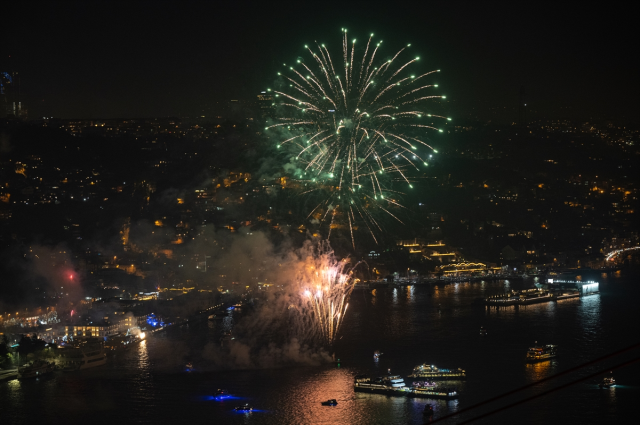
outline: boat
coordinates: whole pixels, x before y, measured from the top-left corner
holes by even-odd
[[[321,405],[326,406],[336,406],[338,404],[336,400],[335,399],[331,399],[323,402],[321,402]]]
[[[414,366],[413,373],[408,377],[413,378],[426,378],[432,380],[457,380],[466,379],[466,371],[460,368],[456,369],[440,369],[433,365],[422,364],[415,367]]]
[[[557,356],[557,346],[549,344],[544,346],[538,346],[536,340],[536,345],[528,349],[526,356],[526,361],[530,363],[549,360]]]
[[[433,406],[429,405],[425,405],[425,409],[423,411],[423,415],[426,416],[433,416],[434,412],[433,410]]]
[[[214,397],[217,400],[221,400],[227,398],[231,397],[230,396],[229,392],[225,389],[218,389]]]
[[[185,365],[185,369],[188,373],[189,372],[193,371],[193,366],[191,362],[189,362]]]
[[[373,357],[375,361],[379,360],[380,356],[384,353],[378,352],[380,351],[375,351]]]
[[[55,365],[51,363],[41,360],[37,360],[32,363],[24,365],[18,368],[18,379],[28,378],[39,377],[53,372]]]
[[[415,386],[415,383],[411,388],[413,395],[411,396],[415,397],[450,400],[458,398],[458,394],[457,390],[444,387],[434,387]]]
[[[609,377],[605,377],[601,383],[600,382],[599,387],[604,389],[609,388],[610,388],[616,385],[615,380],[612,375]]]
[[[486,336],[487,334],[487,330],[483,327],[481,325],[480,331],[480,335],[482,336]]]
[[[83,348],[69,347],[62,349],[61,360],[63,371],[67,371],[82,370],[105,365],[107,361],[107,357],[103,347],[87,347]]]
[[[233,410],[240,412],[250,412],[254,409],[252,407],[247,404],[243,405],[245,406],[238,406]]]
[[[214,320],[216,319],[216,315],[214,314],[212,314],[208,316],[208,320]]]
[[[449,400],[458,398],[458,393],[454,390],[435,388],[435,386],[414,385],[410,387],[406,386],[403,379],[397,375],[389,375],[385,377],[380,377],[372,379],[363,375],[355,377],[354,390],[358,392],[365,392],[389,395],[409,397],[416,397],[438,399],[445,399]]]

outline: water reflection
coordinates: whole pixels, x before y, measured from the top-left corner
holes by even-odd
[[[149,366],[149,356],[147,344],[147,340],[142,340],[138,345],[138,349],[137,358],[138,368],[141,370],[148,370]]]
[[[526,363],[526,375],[529,382],[533,382],[538,381],[550,375],[554,369],[552,360],[545,361],[534,363]]]

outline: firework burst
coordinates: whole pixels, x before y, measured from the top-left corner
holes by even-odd
[[[343,28],[342,56],[333,60],[325,44],[316,44],[315,48],[304,46],[311,56],[308,62],[301,58],[280,73],[280,88],[272,89],[279,118],[265,130],[283,129],[284,136],[278,141],[277,148],[290,148],[301,165],[294,176],[306,185],[305,193],[322,191],[322,201],[308,214],[330,222],[330,230],[337,215],[345,218],[355,248],[354,227],[360,224],[365,226],[376,242],[375,231],[382,231],[381,212],[402,222],[395,211],[402,207],[399,201],[400,192],[392,189],[392,181],[404,182],[404,188],[412,188],[411,175],[427,165],[433,153],[438,153],[426,140],[430,132],[442,132],[435,123],[446,123],[450,118],[434,114],[432,110],[444,96],[430,93],[438,85],[428,83],[439,69],[416,75],[411,72],[420,57],[405,58],[410,44],[387,59],[380,59],[381,42],[374,42],[372,33],[362,53],[356,50],[356,39],[349,40]]]
[[[353,276],[353,268],[358,266],[351,267],[347,259],[337,260],[327,241],[320,243],[316,255],[306,263],[304,270],[298,277],[302,300],[300,312],[306,315],[311,324],[311,328],[315,330],[315,334],[319,335],[320,339],[329,345],[333,344],[339,331],[349,305],[349,298],[356,282]]]

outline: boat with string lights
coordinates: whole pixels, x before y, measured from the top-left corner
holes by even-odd
[[[459,380],[466,379],[466,371],[460,368],[454,369],[441,369],[433,365],[424,364],[414,367],[413,372],[408,378],[421,378],[431,380]]]
[[[430,382],[427,386],[422,383],[415,384],[410,387],[406,386],[403,379],[398,375],[389,375],[384,377],[372,378],[362,375],[355,377],[354,388],[355,392],[363,392],[395,396],[425,398],[450,400],[458,398],[458,391],[446,388],[439,388]]]

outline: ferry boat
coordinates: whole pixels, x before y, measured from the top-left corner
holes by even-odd
[[[535,346],[529,349],[526,355],[526,361],[531,363],[536,362],[549,360],[557,356],[557,346],[548,344],[544,346],[537,346],[537,341]]]
[[[415,367],[414,366],[413,373],[408,377],[413,378],[426,378],[432,380],[457,380],[466,379],[466,371],[460,368],[456,369],[440,369],[433,365],[422,364]]]
[[[63,371],[68,371],[81,370],[106,365],[107,357],[102,347],[88,348],[63,348],[61,355],[61,360]]]
[[[380,377],[372,379],[366,376],[356,376],[354,384],[354,390],[358,392],[365,392],[389,395],[409,397],[416,397],[438,399],[456,399],[458,395],[457,391],[446,389],[439,389],[434,386],[413,385],[412,387],[407,387],[401,377],[397,375],[391,375],[384,377]]]
[[[51,363],[41,360],[37,360],[32,363],[18,367],[18,379],[28,378],[32,378],[42,376],[53,372],[55,365]]]
[[[366,376],[358,376],[355,378],[354,391],[377,393],[386,394],[398,392],[398,394],[405,392],[409,392],[409,388],[405,384],[403,379],[398,375],[391,375],[384,377],[379,377],[372,379]]]

